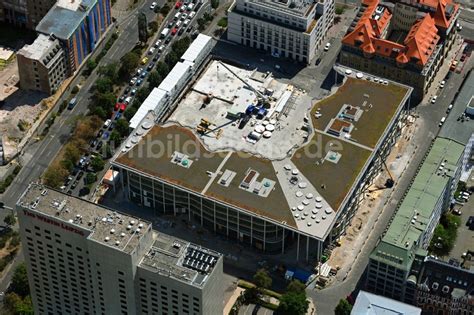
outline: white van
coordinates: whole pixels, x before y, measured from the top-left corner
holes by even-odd
[[[175,26],[177,30],[180,26],[181,26],[183,22],[180,20],[178,21],[177,21]]]
[[[112,122],[111,119],[107,119],[104,123],[103,128],[105,128],[105,129],[109,127],[110,126]]]
[[[446,119],[446,117],[442,117],[440,121],[439,126],[442,126],[444,123]]]
[[[190,21],[190,19],[188,19],[183,22],[183,27],[185,28],[189,25]]]
[[[190,11],[188,18],[191,19],[197,14],[195,13],[197,12],[193,11],[191,13]]]
[[[194,3],[190,3],[187,7],[187,11],[192,11],[194,8]]]
[[[181,12],[180,14],[179,12],[175,14],[174,19],[175,20],[179,20],[181,16]]]

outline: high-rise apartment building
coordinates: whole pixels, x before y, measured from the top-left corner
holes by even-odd
[[[237,0],[230,8],[228,14],[228,39],[239,44],[267,51],[274,55],[288,58],[307,63],[311,61],[316,54],[316,50],[322,46],[322,42],[326,37],[326,33],[334,21],[334,0],[315,0],[275,1]]]
[[[31,184],[21,197],[17,205],[20,233],[26,261],[35,314],[223,314],[223,290],[220,282],[222,274],[222,256],[215,252],[175,238],[153,232],[150,223],[44,187],[38,184]]]
[[[48,94],[53,94],[59,87],[64,80],[68,75],[65,52],[62,48],[58,39],[42,34],[40,34],[36,40],[30,45],[26,45],[17,53],[17,57],[20,81],[20,87],[23,89],[43,91]]]

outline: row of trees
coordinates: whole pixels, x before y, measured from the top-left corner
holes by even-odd
[[[27,276],[27,271],[25,263],[21,263],[15,268],[11,283],[9,289],[9,293],[6,294],[5,299],[5,307],[12,313],[16,315],[26,315],[33,314],[33,306],[30,294]]]
[[[457,236],[457,230],[461,223],[460,218],[452,213],[444,213],[441,217],[439,224],[436,226],[430,245],[430,251],[434,253],[439,256],[443,256],[448,255],[454,246]]]

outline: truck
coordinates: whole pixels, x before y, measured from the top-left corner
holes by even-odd
[[[164,28],[160,35],[160,38],[163,39],[167,37],[170,31],[170,29],[168,28]]]

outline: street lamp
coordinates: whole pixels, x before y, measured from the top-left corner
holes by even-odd
[[[12,215],[14,215],[14,209],[5,205],[4,202],[0,201],[0,209],[5,209],[10,210]]]

